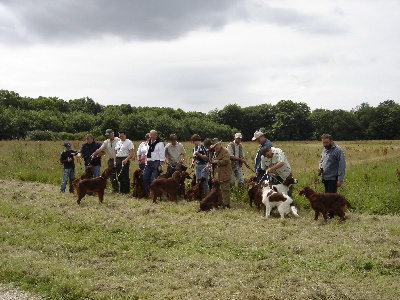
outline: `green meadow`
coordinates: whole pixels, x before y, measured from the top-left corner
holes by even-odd
[[[104,204],[99,204],[96,197],[86,196],[78,207],[75,195],[58,193],[63,169],[58,160],[63,141],[0,141],[0,281],[34,293],[45,299],[378,299],[400,299],[398,284],[400,272],[400,196],[400,141],[337,141],[346,154],[347,168],[344,186],[339,190],[357,210],[346,212],[347,222],[340,223],[337,219],[315,222],[307,200],[296,193],[305,184],[322,193],[324,187],[318,180],[317,167],[322,147],[320,141],[294,142],[274,142],[274,146],[283,148],[299,182],[294,189],[294,200],[299,210],[300,219],[289,217],[282,221],[276,216],[268,219],[254,208],[249,207],[246,193],[233,188],[231,200],[232,208],[196,213],[200,203],[181,200],[177,204],[164,200],[156,205],[147,199],[136,199],[131,196],[114,194],[107,190]],[[252,166],[258,143],[245,142],[246,161]],[[189,154],[186,163],[190,165],[191,142],[183,142]],[[78,161],[76,165],[76,175],[83,173],[83,163]],[[73,149],[79,149],[82,141],[72,141]],[[250,177],[254,171],[245,168],[245,177]],[[131,162],[131,173],[137,168],[137,162]]]

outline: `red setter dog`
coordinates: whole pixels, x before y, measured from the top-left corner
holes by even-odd
[[[133,193],[133,197],[138,198],[144,198],[147,196],[146,193],[145,186],[143,178],[143,171],[144,170],[138,169],[134,171],[133,176],[132,183]]]
[[[220,187],[220,182],[217,180],[213,180],[213,187],[210,193],[200,202],[200,206],[199,211],[208,211],[212,209],[213,208],[217,208],[221,205],[224,209],[226,207],[225,206],[222,200],[222,193]]]
[[[206,179],[203,177],[201,177],[198,181],[197,179],[197,183],[188,190],[185,196],[185,197],[187,201],[196,200],[201,200],[203,192],[203,183],[204,183]]]
[[[262,197],[263,199],[262,192],[262,188],[259,187],[257,181],[250,181],[248,184],[248,188],[249,204],[252,208],[252,203],[254,200],[254,203],[257,209],[260,210],[264,205],[262,202]]]
[[[103,203],[104,196],[104,192],[107,182],[107,180],[111,174],[115,174],[115,169],[113,168],[108,168],[103,171],[103,172],[100,177],[95,178],[81,179],[77,185],[76,190],[78,197],[77,203],[80,204],[82,198],[84,198],[86,194],[92,193],[96,193],[98,194],[98,198],[100,203]]]
[[[181,177],[180,184],[178,192],[178,196],[185,198],[186,197],[185,184],[185,180],[187,179],[191,179],[191,177],[189,173],[185,171],[181,171]]]
[[[150,196],[153,200],[153,203],[156,203],[156,198],[159,197],[161,198],[162,193],[164,193],[168,195],[171,200],[177,202],[178,200],[178,194],[180,183],[181,177],[181,173],[180,171],[176,171],[172,174],[172,178],[158,178],[153,181],[150,185]]]
[[[354,209],[344,196],[337,193],[318,193],[312,190],[309,186],[305,186],[299,191],[299,195],[302,195],[309,199],[311,207],[315,211],[315,215],[314,220],[318,220],[319,213],[322,213],[323,217],[326,221],[328,217],[327,216],[328,212],[333,211],[338,215],[341,221],[345,221],[345,213],[346,207]]]
[[[75,179],[71,181],[70,182],[70,192],[73,192],[74,189],[75,191],[80,181],[84,179],[92,178],[94,177],[93,168],[92,170],[92,165],[89,165],[85,171],[80,177],[80,178]]]

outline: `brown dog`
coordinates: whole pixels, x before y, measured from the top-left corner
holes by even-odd
[[[221,205],[224,209],[226,207],[225,206],[222,200],[222,193],[220,187],[220,182],[217,180],[213,180],[213,187],[210,193],[200,202],[200,206],[199,211],[207,211],[212,209],[213,208],[217,208]]]
[[[72,182],[70,180],[70,192],[73,193],[73,190],[76,190],[78,185],[80,181],[84,179],[93,178],[94,175],[92,165],[89,165],[86,169],[84,173],[80,176],[80,178],[73,179]]]
[[[189,173],[185,171],[181,171],[181,175],[180,184],[178,192],[178,196],[185,198],[186,196],[185,186],[186,187],[185,181],[186,179],[190,179],[192,178]]]
[[[318,193],[312,190],[309,186],[305,186],[299,191],[299,195],[302,195],[309,199],[311,206],[315,212],[314,220],[318,220],[319,213],[322,213],[323,216],[326,222],[327,219],[327,214],[329,211],[333,211],[339,216],[341,221],[345,221],[345,211],[346,207],[354,209],[344,196],[337,193]]]
[[[143,170],[139,169],[138,169],[134,171],[133,176],[132,183],[133,193],[133,197],[138,198],[144,198],[146,197],[146,193],[144,181],[143,176]]]
[[[172,174],[172,178],[158,178],[153,181],[150,185],[150,196],[153,200],[153,203],[156,203],[156,198],[159,197],[161,198],[161,194],[164,193],[168,195],[172,201],[178,202],[178,193],[180,184],[181,176],[181,172],[177,171],[176,171]]]
[[[186,194],[186,199],[187,201],[196,200],[201,200],[202,195],[203,191],[203,183],[205,182],[206,178],[202,177],[198,180],[197,179],[197,183],[188,190]],[[195,176],[194,177],[195,179]]]
[[[252,203],[254,200],[255,205],[258,210],[261,210],[262,206],[263,206],[262,199],[263,198],[262,193],[262,188],[259,187],[257,182],[255,181],[250,181],[248,184],[248,188],[249,204],[252,208]]]
[[[98,198],[100,203],[103,203],[104,196],[104,192],[107,182],[107,180],[111,174],[115,174],[115,169],[113,168],[106,168],[103,172],[100,177],[95,178],[91,178],[80,180],[78,184],[77,185],[76,190],[78,197],[77,203],[80,204],[82,198],[87,194],[92,193],[96,193],[98,194]]]

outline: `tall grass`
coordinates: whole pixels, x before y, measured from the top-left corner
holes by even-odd
[[[247,204],[246,193],[234,189],[232,193],[232,209],[218,210],[197,214],[198,202],[181,201],[177,204],[165,200],[156,205],[150,201],[106,192],[104,204],[99,204],[96,197],[86,196],[78,207],[75,195],[58,193],[63,168],[58,161],[62,142],[41,142],[1,141],[0,146],[0,281],[34,292],[46,299],[299,299],[400,299],[398,280],[400,273],[399,181],[396,175],[400,153],[397,141],[377,141],[339,142],[345,151],[348,163],[346,181],[341,191],[358,210],[347,213],[348,219],[344,224],[334,220],[315,222],[307,201],[294,193],[295,202],[299,209],[300,218],[287,218],[282,222],[277,216],[268,219]],[[284,150],[294,170],[294,174],[300,181],[299,186],[310,185],[322,191],[322,183],[316,183],[316,169],[321,149],[319,142],[275,142],[276,146]],[[247,159],[251,166],[257,143],[245,143]],[[82,164],[77,163],[77,175],[84,171]],[[252,174],[252,170],[245,169],[247,178]],[[192,145],[184,143],[189,154]],[[78,148],[80,142],[73,142],[74,148]]]
[[[359,212],[375,214],[398,214],[400,210],[400,202],[398,198],[400,190],[399,179],[396,175],[396,170],[400,168],[399,160],[400,156],[400,141],[347,141],[338,143],[345,151],[347,163],[347,170],[344,186],[338,191],[346,196]],[[15,179],[60,185],[62,172],[62,166],[59,162],[59,155],[63,149],[61,141],[0,141],[0,162],[3,167],[0,170],[0,178]],[[295,176],[300,182],[295,189],[308,184],[322,193],[323,187],[317,175],[317,169],[322,147],[320,142],[278,142],[273,145],[283,149],[292,167]],[[251,167],[258,147],[257,142],[245,142],[244,147],[247,161]],[[236,188],[232,192],[232,201],[247,202],[247,195]],[[294,199],[299,207],[309,208],[308,200],[294,193]],[[183,142],[188,154],[185,164],[190,165],[190,158],[193,145],[188,142]],[[80,175],[84,171],[83,161],[76,160],[76,174]],[[244,168],[245,176],[247,178],[254,174],[252,170]],[[79,149],[82,142],[72,141],[73,149]],[[138,167],[135,161],[131,166],[131,171]],[[103,166],[106,166],[107,154],[103,158]],[[139,143],[135,142],[136,148]]]

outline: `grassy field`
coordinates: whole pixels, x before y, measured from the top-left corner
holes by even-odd
[[[75,195],[58,193],[62,168],[58,161],[62,142],[37,142],[1,141],[0,146],[0,195],[0,282],[9,283],[49,299],[378,299],[400,299],[398,284],[400,272],[400,201],[399,197],[400,183],[396,173],[399,167],[400,141],[373,141],[337,142],[344,148],[348,164],[345,186],[340,190],[358,210],[347,213],[348,219],[344,224],[334,219],[325,224],[321,221],[314,222],[307,200],[294,193],[295,202],[299,209],[300,219],[288,218],[282,221],[277,217],[267,219],[253,208],[248,207],[246,196],[234,190],[231,202],[233,208],[197,214],[198,203],[181,201],[177,204],[165,201],[155,205],[148,200],[106,193],[104,205],[99,204],[96,197],[86,197],[78,207]],[[284,150],[300,182],[295,190],[304,185],[316,186],[316,169],[321,149],[320,142],[275,142],[276,146]],[[254,158],[257,143],[244,143],[249,164]],[[82,173],[83,167],[77,163],[77,174]],[[318,183],[316,188],[322,192],[322,184]],[[192,144],[184,143],[189,151]],[[80,142],[73,142],[76,150]],[[246,169],[246,178],[252,174]]]

